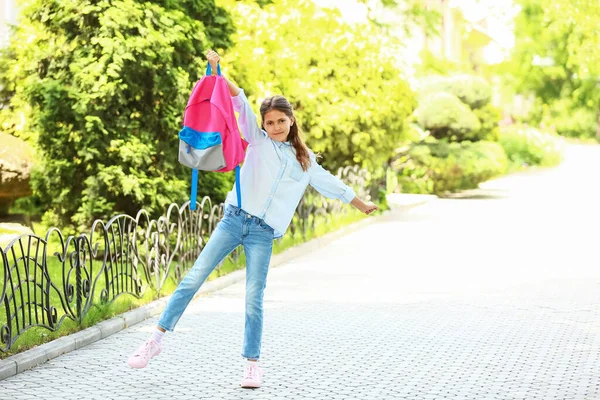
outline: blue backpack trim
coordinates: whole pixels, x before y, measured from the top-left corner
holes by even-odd
[[[242,209],[241,208],[241,198],[240,179],[240,168],[238,164],[235,169],[236,188],[237,200],[238,204],[238,208]]]
[[[198,169],[192,169],[192,183],[191,187],[190,204],[190,208],[192,211],[196,210],[197,194],[198,173]]]
[[[190,146],[196,149],[205,149],[222,143],[221,135],[217,132],[200,132],[188,127],[184,127],[179,133],[179,138]]]

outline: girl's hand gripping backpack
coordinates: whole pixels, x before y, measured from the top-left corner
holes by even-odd
[[[181,164],[192,168],[192,185],[190,201],[190,209],[195,211],[197,190],[198,170],[222,172],[228,172],[235,168],[236,172],[236,186],[238,205],[241,209],[241,197],[239,179],[239,164],[243,162],[248,144],[240,135],[227,83],[221,75],[220,64],[218,68],[218,75],[212,77],[210,63],[204,76],[194,87],[184,113],[183,128],[179,133],[179,154],[178,159]]]

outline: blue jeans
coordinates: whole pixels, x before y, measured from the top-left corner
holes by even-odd
[[[258,359],[260,354],[263,324],[263,297],[272,250],[274,233],[272,228],[261,219],[251,215],[236,207],[228,204],[224,216],[208,241],[191,269],[175,290],[160,318],[158,325],[168,331],[172,331],[187,306],[202,284],[221,261],[239,245],[243,245],[246,258],[245,332],[242,357],[252,359]]]

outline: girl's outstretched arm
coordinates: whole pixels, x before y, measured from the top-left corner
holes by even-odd
[[[360,211],[368,215],[374,211],[378,210],[378,206],[371,202],[365,202],[356,196],[356,194],[352,188],[345,184],[338,178],[322,167],[316,160],[315,154],[311,152],[311,166],[309,170],[310,178],[309,184],[321,194],[328,198],[338,199],[347,204],[351,204]]]

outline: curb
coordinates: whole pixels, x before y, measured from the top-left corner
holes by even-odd
[[[0,380],[13,376],[59,356],[84,347],[159,314],[163,311],[166,306],[170,296],[166,296],[152,302],[70,335],[64,336],[7,358],[0,361]],[[406,211],[421,204],[425,204],[428,200],[421,197],[415,197],[413,203],[405,201],[400,208],[392,207],[392,210],[386,211],[375,217],[366,218],[319,237],[293,247],[271,257],[270,268],[278,267],[293,259],[312,251],[319,249],[340,238],[356,231],[367,225],[385,220],[399,211]],[[192,300],[227,287],[245,279],[245,269],[240,269],[226,275],[204,283]]]

